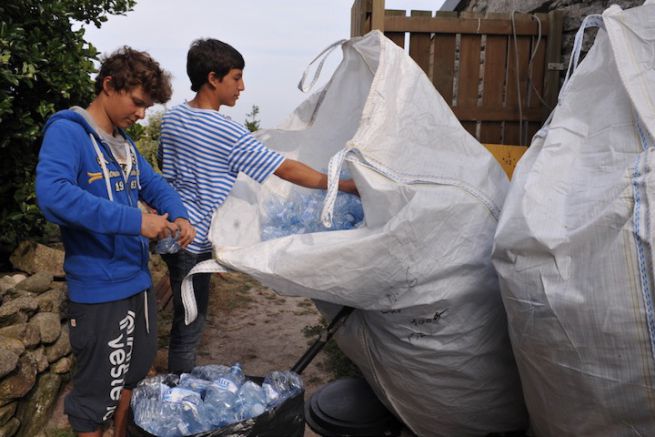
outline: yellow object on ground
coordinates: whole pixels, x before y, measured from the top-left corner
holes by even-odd
[[[509,178],[511,179],[515,166],[527,149],[526,146],[495,144],[483,144],[493,155],[499,162]]]

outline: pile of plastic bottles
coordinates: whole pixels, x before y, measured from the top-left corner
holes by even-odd
[[[356,195],[339,192],[336,199],[333,212],[333,227],[327,228],[321,223],[320,216],[323,207],[326,191],[322,190],[302,191],[292,191],[288,199],[283,199],[273,196],[266,201],[264,205],[265,213],[261,222],[261,239],[264,241],[294,234],[300,234],[336,230],[343,230],[357,228],[363,224],[364,214],[360,198]]]
[[[132,407],[135,423],[147,432],[162,437],[179,437],[218,429],[233,423],[255,417],[271,409],[299,393],[303,390],[303,383],[298,375],[289,371],[274,371],[266,376],[261,386],[246,379],[240,366],[238,362],[231,367],[214,364],[196,367],[190,374],[174,375],[160,375],[144,380],[135,388],[132,399]]]

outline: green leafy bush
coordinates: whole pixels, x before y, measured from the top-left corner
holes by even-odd
[[[6,264],[9,254],[22,239],[42,240],[47,225],[37,206],[34,191],[35,170],[44,122],[55,111],[75,105],[87,106],[93,96],[93,86],[91,75],[95,70],[93,60],[97,59],[98,51],[84,39],[84,29],[74,30],[74,21],[99,26],[107,20],[107,14],[122,14],[134,8],[135,0],[60,0],[56,1],[34,0],[14,0],[0,3],[0,156],[0,230],[0,265]]]
[[[134,124],[126,131],[135,142],[138,150],[156,171],[161,171],[157,161],[157,152],[159,144],[162,120],[164,113],[162,110],[154,113],[148,117],[147,124],[143,125],[138,123]]]

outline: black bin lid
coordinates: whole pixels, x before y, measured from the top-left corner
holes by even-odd
[[[366,381],[362,378],[349,377],[336,380],[325,385],[312,395],[305,405],[305,420],[314,431],[323,436],[343,437],[348,436],[399,436],[402,425],[385,407],[378,399]]]

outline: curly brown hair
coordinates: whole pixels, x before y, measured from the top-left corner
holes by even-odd
[[[117,91],[129,91],[138,86],[142,87],[144,92],[148,94],[155,103],[166,103],[172,95],[171,78],[170,74],[161,68],[158,62],[153,59],[147,52],[135,50],[127,46],[123,46],[108,56],[103,58],[100,70],[95,80],[95,91],[97,96],[103,90],[103,82],[106,77],[111,77],[112,88]]]

